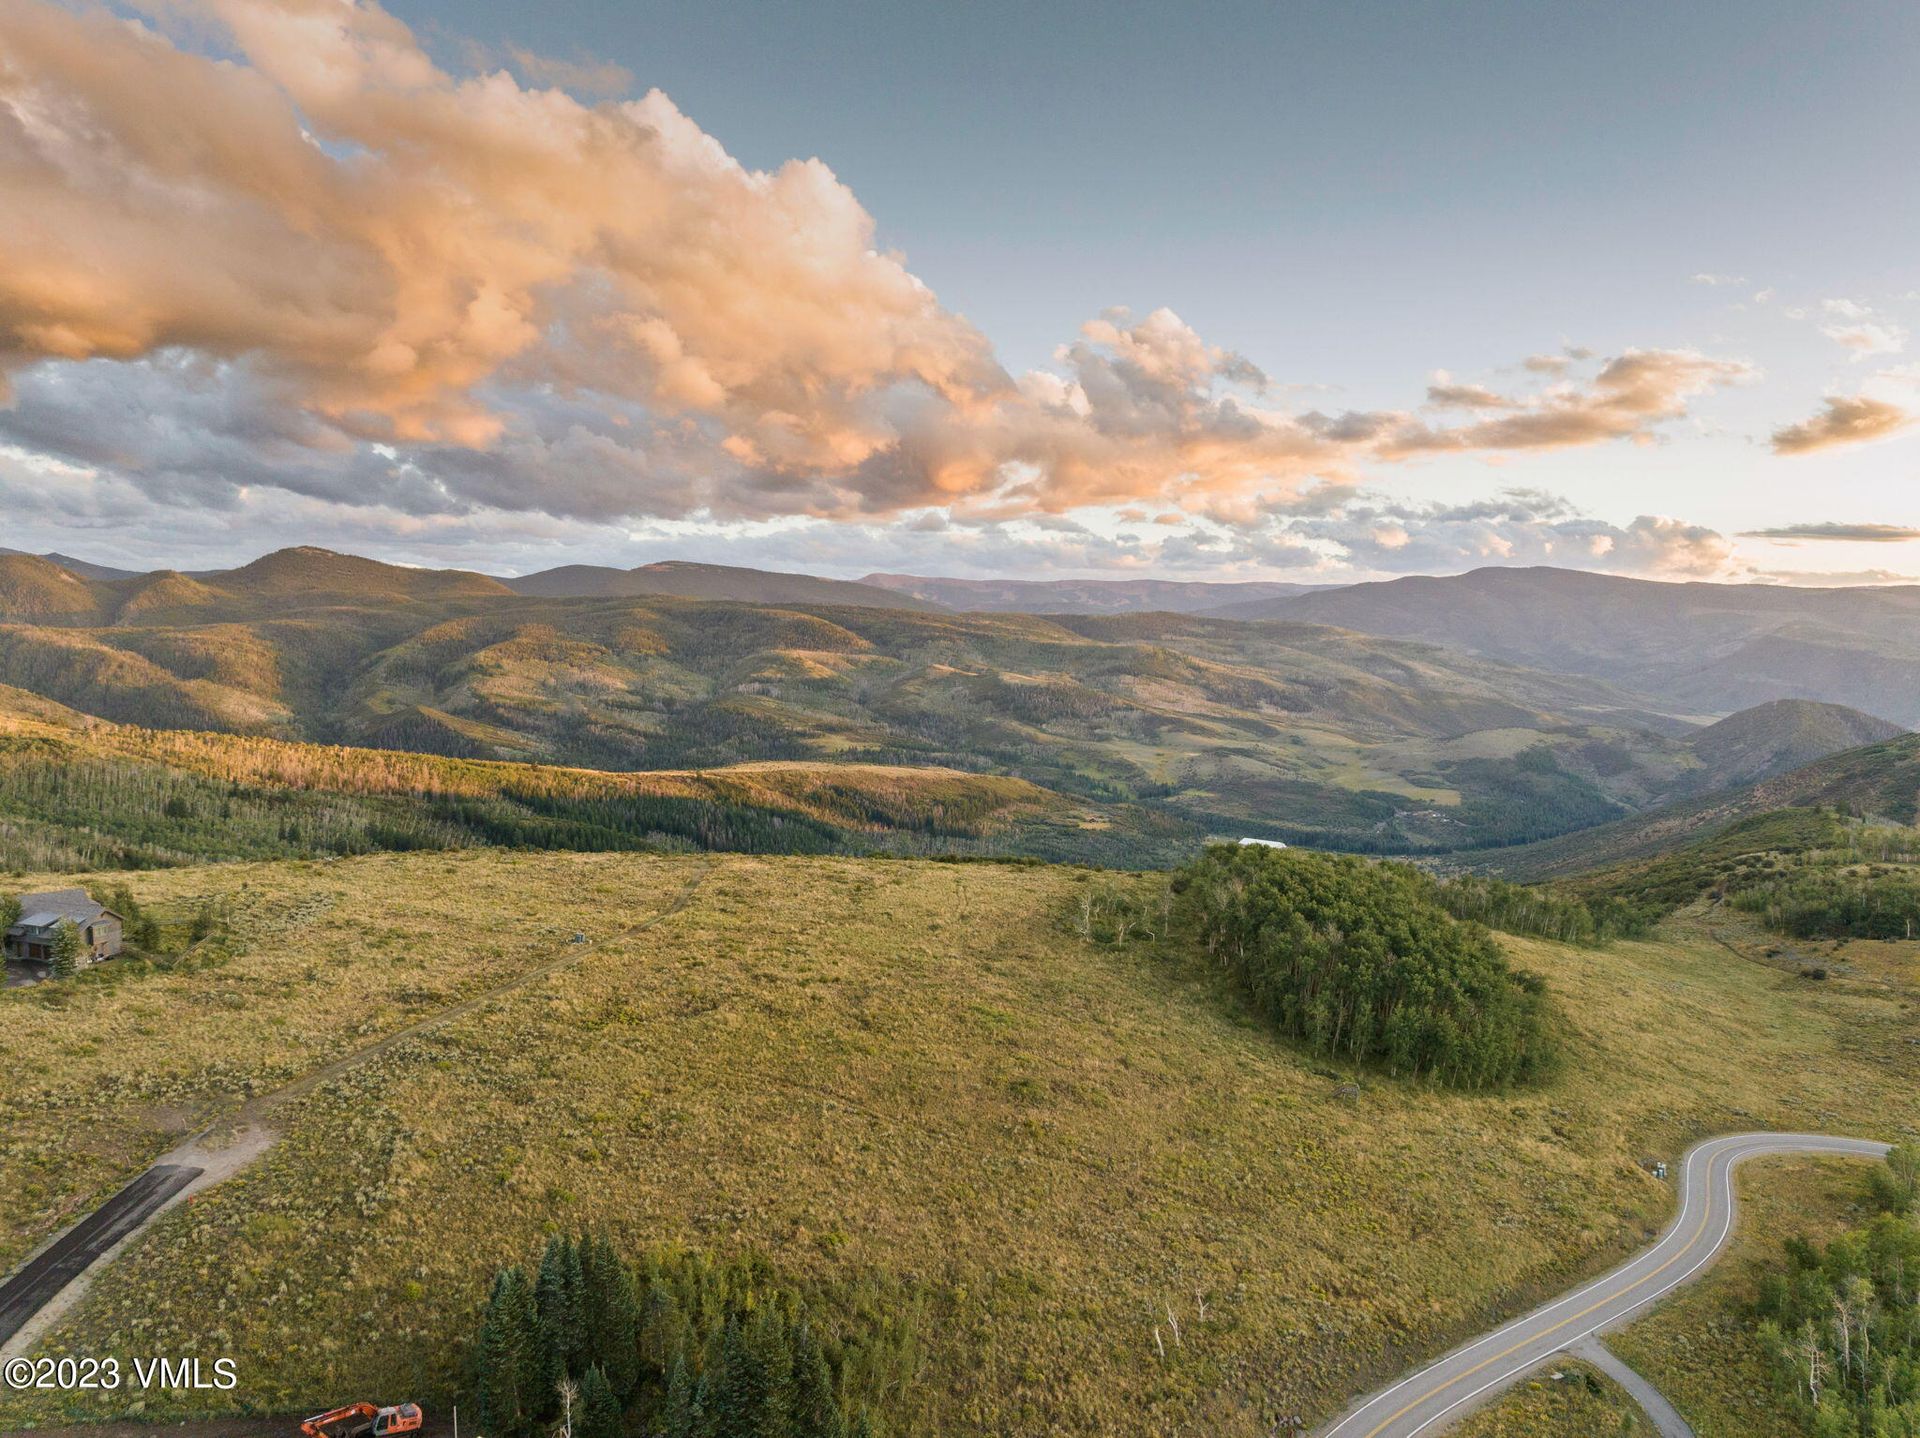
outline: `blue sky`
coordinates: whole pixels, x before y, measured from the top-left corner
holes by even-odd
[[[1008,374],[1061,368],[1057,350],[1107,309],[1171,310],[1208,345],[1246,357],[1267,376],[1263,403],[1295,412],[1417,413],[1437,373],[1509,396],[1526,394],[1525,357],[1590,349],[1587,373],[1628,351],[1686,352],[1745,368],[1690,389],[1676,409],[1603,441],[1547,447],[1451,446],[1392,463],[1354,455],[1347,520],[1268,505],[1258,523],[1294,525],[1317,567],[1368,574],[1421,554],[1437,568],[1538,557],[1525,525],[1667,517],[1725,539],[1717,559],[1693,554],[1674,574],[1920,573],[1920,542],[1740,538],[1743,531],[1830,525],[1920,526],[1920,431],[1890,421],[1858,444],[1849,430],[1783,454],[1772,436],[1822,415],[1828,395],[1920,412],[1920,379],[1905,333],[1920,322],[1920,184],[1912,158],[1920,131],[1920,11],[1905,6],[1441,4],[809,6],[396,3],[390,9],[448,77],[508,69],[527,90],[550,84],[608,104],[663,90],[684,117],[753,171],[818,156],[872,218],[877,240],[979,334]],[[243,496],[162,480],[136,455],[132,483],[169,541],[242,549],[287,521],[393,557],[509,568],[579,558],[640,562],[666,553],[859,571],[907,553],[932,568],[944,551],[905,534],[948,533],[964,566],[1091,572],[1179,558],[1112,539],[1133,526],[1120,505],[1046,504],[1044,514],[990,515],[797,503],[780,515],[647,503],[631,515],[515,509],[426,516],[424,502],[355,502],[344,481],[283,482],[263,470]],[[50,501],[64,466],[101,469],[49,419],[9,433],[22,540],[97,551],[133,510]],[[238,55],[317,113],[256,37],[217,33],[247,1],[209,2],[206,26],[167,34],[183,51]],[[1511,490],[1529,493],[1516,534],[1422,516]],[[1434,545],[1362,552],[1344,537],[1387,522],[1432,529]],[[1274,572],[1272,546],[1214,543],[1224,573]],[[19,390],[47,411],[48,372],[72,357],[39,355]],[[1094,539],[1059,546],[1034,537],[1067,516]],[[1210,511],[1193,522],[1239,529],[1255,522]],[[1205,567],[1206,544],[1177,562]]]

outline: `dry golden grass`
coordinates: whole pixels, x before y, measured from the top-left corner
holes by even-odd
[[[653,927],[585,949],[577,965],[389,1052],[284,1109],[285,1139],[260,1165],[154,1226],[48,1340],[48,1351],[197,1352],[238,1358],[248,1404],[280,1412],[363,1393],[451,1398],[486,1273],[560,1227],[597,1225],[631,1248],[662,1242],[763,1250],[798,1276],[886,1271],[925,1285],[932,1317],[913,1433],[1264,1435],[1276,1420],[1321,1414],[1410,1361],[1641,1243],[1666,1216],[1671,1194],[1637,1166],[1707,1131],[1774,1125],[1892,1135],[1916,1119],[1916,1050],[1903,1044],[1899,995],[1793,979],[1687,930],[1598,953],[1514,940],[1518,962],[1545,974],[1570,1015],[1569,1071],[1545,1092],[1463,1097],[1367,1078],[1357,1100],[1336,1097],[1337,1076],[1264,1032],[1196,961],[1146,942],[1117,950],[1085,944],[1062,922],[1087,875],[1077,870],[839,860],[468,853],[137,874],[144,898],[234,892],[242,953],[217,968],[82,984],[57,1008],[30,994],[0,998],[0,1046],[14,1080],[0,1141],[33,1157],[31,1180],[0,1193],[0,1232],[12,1257],[166,1146],[166,1135],[549,957],[574,929],[614,936],[707,875],[685,908]],[[126,1399],[72,1408],[9,1399],[0,1426],[115,1411]],[[206,1394],[181,1405],[202,1412],[235,1400]]]
[[[1843,1159],[1773,1158],[1746,1165],[1739,1173],[1740,1218],[1735,1240],[1708,1275],[1608,1342],[1611,1347],[1665,1393],[1701,1438],[1772,1438],[1801,1431],[1789,1405],[1781,1401],[1770,1365],[1757,1340],[1752,1309],[1762,1276],[1785,1268],[1783,1243],[1796,1235],[1823,1242],[1870,1215],[1863,1200],[1866,1164]]]
[[[1616,1384],[1583,1363],[1566,1362],[1531,1377],[1491,1405],[1472,1413],[1449,1430],[1449,1438],[1623,1438],[1627,1435],[1650,1435],[1652,1427],[1635,1404]]]

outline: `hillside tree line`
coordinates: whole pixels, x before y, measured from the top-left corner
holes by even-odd
[[[877,1438],[889,1431],[885,1419],[900,1410],[919,1360],[914,1335],[918,1307],[909,1295],[874,1284],[843,1292],[806,1291],[780,1282],[761,1259],[717,1262],[695,1254],[655,1253],[628,1264],[602,1236],[551,1238],[536,1268],[508,1267],[496,1272],[471,1352],[482,1428],[489,1438],[535,1438],[570,1420],[574,1438],[616,1438],[641,1432],[651,1438]]]

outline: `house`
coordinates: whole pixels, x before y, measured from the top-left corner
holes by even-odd
[[[5,957],[40,963],[52,963],[58,925],[64,920],[72,922],[81,934],[83,962],[95,962],[116,956],[122,951],[124,918],[91,898],[83,889],[75,888],[20,895],[21,918],[4,933]]]
[[[1249,837],[1243,837],[1238,841],[1240,847],[1256,846],[1277,849],[1286,849],[1290,846],[1286,842]]]

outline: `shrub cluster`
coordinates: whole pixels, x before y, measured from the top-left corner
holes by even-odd
[[[1646,914],[1619,897],[1604,895],[1587,898],[1539,886],[1526,886],[1477,875],[1461,875],[1448,880],[1439,888],[1441,902],[1455,917],[1509,933],[1538,937],[1580,946],[1599,946],[1618,938],[1643,937],[1654,926]]]
[[[1756,882],[1730,896],[1732,907],[1759,915],[1770,928],[1797,938],[1913,939],[1920,933],[1920,873],[1875,865],[1859,867],[1824,867],[1808,864]]]
[[[1538,978],[1513,971],[1486,929],[1449,914],[1435,879],[1408,865],[1250,846],[1214,846],[1175,880],[1208,952],[1231,971],[1277,1028],[1331,1057],[1382,1064],[1391,1072],[1466,1088],[1496,1088],[1541,1079],[1556,1067],[1558,1048],[1552,1007]]]

